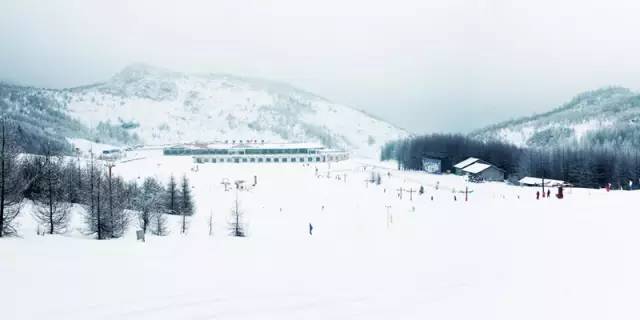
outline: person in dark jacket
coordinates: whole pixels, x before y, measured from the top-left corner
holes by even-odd
[[[539,200],[540,196],[540,191],[536,191],[536,199]]]
[[[312,235],[313,229],[313,227],[311,223],[309,223],[309,234]]]

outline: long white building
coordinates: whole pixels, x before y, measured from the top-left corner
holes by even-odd
[[[349,158],[348,152],[340,150],[330,149],[318,144],[302,143],[258,143],[252,142],[238,143],[190,144],[172,146],[164,149],[164,155],[173,156],[192,156],[195,163],[309,163],[342,161]]]

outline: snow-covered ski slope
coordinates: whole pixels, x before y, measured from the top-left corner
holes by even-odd
[[[468,184],[472,191],[466,203],[461,192],[467,185],[461,177],[396,171],[393,164],[353,160],[317,166],[321,177],[316,177],[314,166],[283,164],[242,165],[232,164],[200,165],[196,173],[189,157],[163,157],[159,151],[142,151],[129,157],[143,159],[117,164],[114,173],[133,179],[156,176],[166,181],[170,174],[190,176],[197,207],[188,236],[179,235],[177,218],[170,220],[172,234],[165,237],[148,236],[146,244],[135,240],[135,224],[124,239],[104,241],[89,239],[75,229],[64,235],[37,237],[32,217],[26,212],[22,215],[21,238],[0,240],[0,307],[3,319],[474,319],[639,319],[640,260],[637,204],[640,199],[640,192],[566,189],[566,199],[535,200],[535,189],[509,186],[500,183]],[[238,192],[248,227],[249,238],[229,238],[226,228],[236,191],[225,192],[222,179],[252,181],[255,174],[259,184],[250,190]],[[397,188],[415,189],[424,184],[425,195],[397,198]],[[366,184],[372,170],[382,174],[382,185]],[[214,235],[209,238],[207,221],[213,213]],[[313,237],[308,234],[309,223],[314,225]],[[81,219],[76,217],[74,227],[82,227]]]

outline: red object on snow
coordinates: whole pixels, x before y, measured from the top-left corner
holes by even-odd
[[[561,186],[559,187],[558,188],[558,193],[556,195],[558,199],[563,199],[563,187]]]

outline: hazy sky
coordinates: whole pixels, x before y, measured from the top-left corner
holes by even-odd
[[[336,101],[369,111],[414,132],[465,131],[517,116],[545,111],[566,101],[579,92],[609,85],[619,85],[640,91],[640,0],[515,1],[489,0],[350,1],[346,0],[180,1],[47,1],[1,0],[0,5],[0,78],[26,84],[50,87],[69,87],[105,80],[131,62],[142,62],[179,71],[219,72],[281,80]]]

